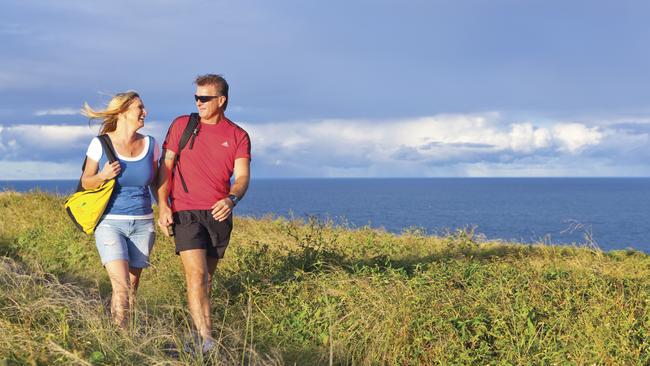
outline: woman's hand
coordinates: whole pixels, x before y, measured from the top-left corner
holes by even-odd
[[[106,181],[111,179],[120,174],[121,168],[119,161],[115,161],[112,163],[106,162],[102,170],[99,174],[99,175],[102,179]]]

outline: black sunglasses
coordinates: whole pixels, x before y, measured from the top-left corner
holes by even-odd
[[[202,103],[206,103],[212,100],[212,99],[220,97],[221,96],[202,96],[194,95],[195,102],[196,101],[201,101]]]

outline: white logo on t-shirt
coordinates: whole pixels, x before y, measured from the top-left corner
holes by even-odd
[[[229,147],[228,141],[226,141],[221,144],[221,145],[225,147]]]

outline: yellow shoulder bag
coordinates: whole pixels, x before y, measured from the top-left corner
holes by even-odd
[[[115,178],[103,183],[100,187],[92,189],[84,190],[80,181],[76,193],[72,194],[65,202],[64,207],[74,224],[82,231],[87,234],[92,234],[94,231],[105,210],[113,191],[115,183]],[[101,143],[103,151],[106,155],[109,162],[113,162],[117,160],[112,144],[108,135],[104,134],[98,137]],[[85,159],[82,168],[82,173],[85,167],[86,161]]]

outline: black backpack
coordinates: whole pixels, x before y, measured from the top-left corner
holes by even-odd
[[[194,144],[195,139],[200,129],[200,119],[198,113],[191,113],[188,123],[184,130],[179,142],[177,152],[175,156],[174,162],[172,170],[172,181],[173,179],[174,170],[178,170],[178,172],[184,191],[188,194],[188,190],[179,167],[180,162],[180,158],[182,150],[186,147],[189,140],[190,144],[189,148],[192,149]],[[173,125],[171,125],[167,133],[168,135]],[[163,158],[161,156],[161,161]]]

